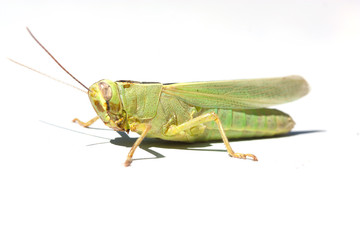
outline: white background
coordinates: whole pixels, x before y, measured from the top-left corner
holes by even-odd
[[[359,239],[360,123],[359,105],[360,5],[358,1],[146,1],[25,1],[3,0],[0,4],[1,142],[0,179],[0,239],[328,239]],[[137,135],[133,134],[127,139],[108,129],[100,121],[91,129],[84,129],[70,122],[75,116],[85,121],[96,116],[86,95],[12,63],[5,58],[12,58],[74,85],[79,86],[58,67],[30,37],[25,29],[27,25],[33,32],[70,72],[88,86],[101,79],[176,82],[283,76],[297,73],[306,78],[311,86],[311,93],[304,98],[278,107],[292,116],[297,123],[293,134],[287,137],[246,141],[235,141],[230,144],[236,151],[256,154],[260,162],[229,158],[222,143],[186,145],[147,139],[135,153],[133,165],[125,169],[122,164]]]

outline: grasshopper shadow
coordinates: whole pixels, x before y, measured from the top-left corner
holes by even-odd
[[[209,151],[226,152],[226,149],[203,149],[212,145],[206,142],[192,143],[177,142],[167,141],[159,139],[145,138],[140,145],[139,148],[153,155],[155,157],[145,158],[134,158],[134,160],[140,160],[160,158],[164,158],[165,156],[158,152],[152,149],[152,147],[168,149],[186,150],[201,151]],[[114,139],[110,140],[110,143],[116,145],[131,148],[137,139],[138,138],[133,138],[128,136],[125,132],[116,132],[121,136]]]
[[[212,152],[210,151],[221,152],[227,152],[225,148],[221,149],[205,149],[205,148],[213,145],[210,143],[223,142],[221,141],[201,142],[191,143],[177,142],[167,141],[159,139],[145,138],[142,142],[139,147],[140,148],[148,152],[155,157],[149,158],[134,158],[134,160],[141,160],[159,158],[164,158],[165,156],[149,148],[154,147],[168,149],[187,150]],[[257,140],[272,138],[279,138],[290,137],[298,135],[309,134],[313,133],[326,132],[323,130],[310,130],[306,131],[293,131],[286,134],[277,136],[269,137],[243,139],[239,139],[231,140],[230,142]],[[121,136],[114,139],[110,140],[110,143],[120,146],[131,148],[137,139],[138,138],[132,138],[124,132],[116,132]]]
[[[155,157],[143,158],[134,158],[134,160],[140,160],[151,159],[164,158],[165,156],[158,152],[150,148],[154,147],[158,148],[171,149],[184,150],[213,152],[226,152],[225,147],[221,149],[211,149],[205,148],[213,145],[211,143],[221,142],[223,141],[201,142],[192,143],[176,142],[168,141],[157,139],[145,138],[142,142],[139,147],[144,150],[153,155]],[[86,145],[89,146],[93,146],[101,144],[106,144],[110,143],[115,145],[124,147],[131,148],[137,139],[138,138],[129,137],[129,135],[124,132],[117,132],[120,136],[113,139],[108,138],[101,136],[97,134],[88,133],[79,131],[84,128],[79,128],[79,130],[75,130],[44,121],[39,121],[48,125],[79,134],[82,134],[97,138],[103,139],[104,141]],[[230,142],[257,140],[272,138],[279,138],[290,137],[299,135],[317,133],[326,131],[322,130],[309,130],[307,131],[293,131],[284,135],[282,135],[271,137],[240,139],[231,140]],[[111,129],[99,128],[93,128],[89,127],[88,130],[95,131],[112,131]]]

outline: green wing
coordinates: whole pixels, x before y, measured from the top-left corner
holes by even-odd
[[[287,76],[285,77],[273,78],[251,79],[235,80],[215,81],[201,82],[179,83],[164,85],[162,92],[168,95],[174,96],[192,105],[207,108],[241,109],[247,109],[262,108],[293,101],[305,95],[309,92],[309,87],[306,81],[301,76]]]

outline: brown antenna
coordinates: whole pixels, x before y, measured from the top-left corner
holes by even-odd
[[[89,91],[89,88],[87,87],[76,78],[61,65],[55,58],[37,39],[32,33],[29,29],[30,28],[26,27],[27,30],[32,37],[40,46],[59,66],[68,74],[76,81],[86,89]]]

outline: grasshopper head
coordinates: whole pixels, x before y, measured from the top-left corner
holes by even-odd
[[[122,103],[120,97],[119,91],[116,83],[109,80],[104,79],[93,84],[89,89],[88,93],[91,103],[97,114],[106,125],[116,131],[128,131],[129,127],[127,122],[126,113],[123,109]]]

